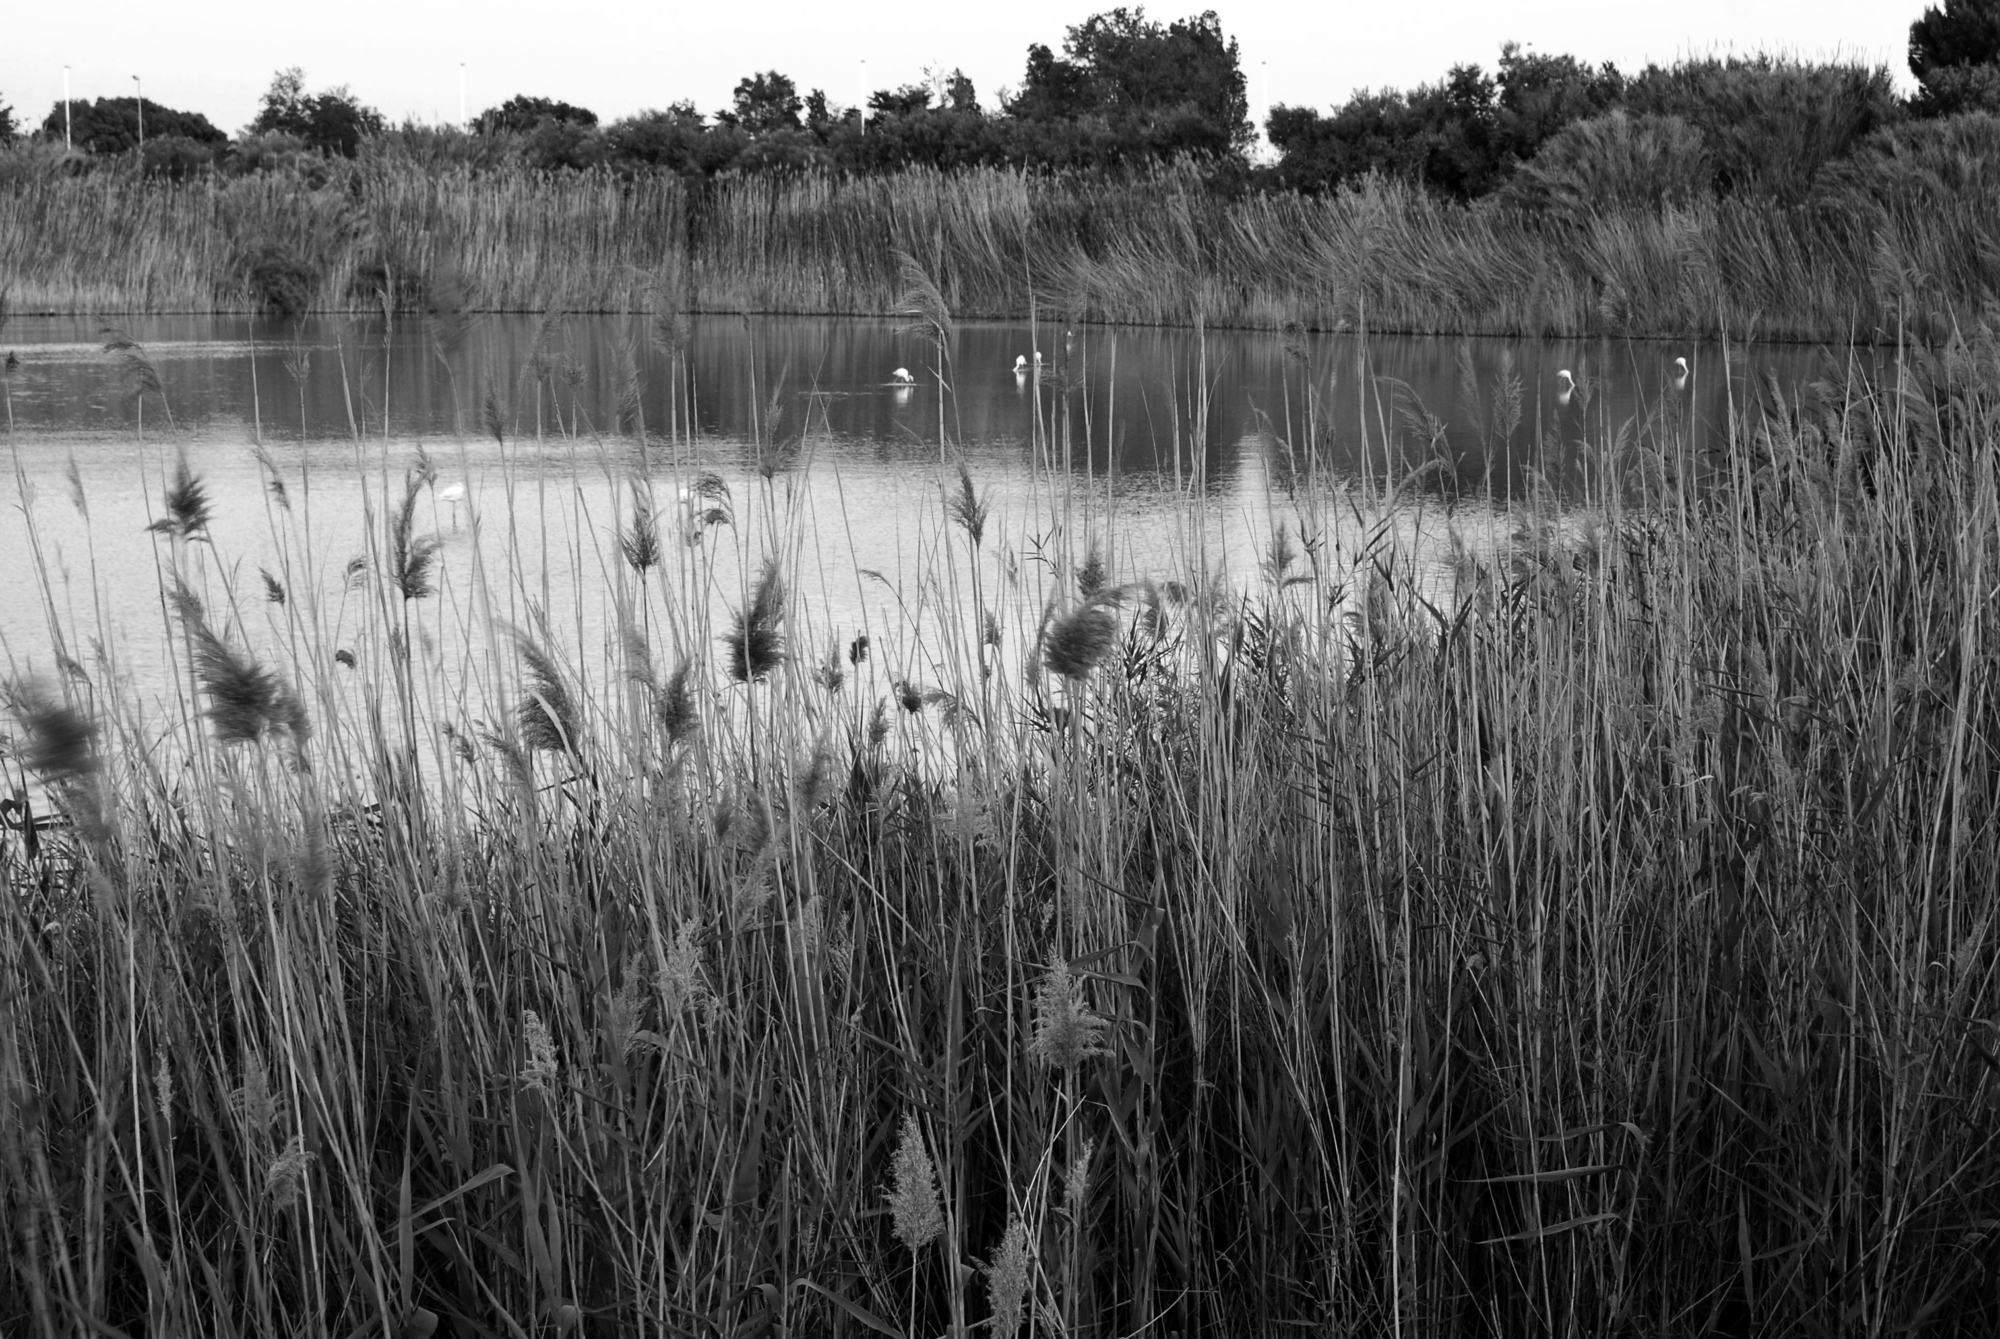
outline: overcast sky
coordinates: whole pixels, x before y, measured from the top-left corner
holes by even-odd
[[[1066,28],[1111,5],[1084,0],[859,5],[847,0],[498,0],[444,5],[427,0],[367,0],[281,5],[265,0],[93,0],[87,5],[11,0],[0,23],[0,100],[33,125],[62,97],[65,64],[74,98],[129,95],[138,74],[147,99],[203,114],[231,134],[249,122],[276,69],[301,65],[311,91],[342,83],[393,120],[452,121],[458,116],[461,62],[472,114],[522,92],[588,106],[606,120],[689,97],[706,113],[727,104],[736,81],[754,70],[777,69],[849,106],[870,90],[919,81],[928,66],[963,68],[986,105],[1021,79],[1030,43],[1060,47]],[[1328,108],[1362,87],[1410,87],[1465,61],[1493,68],[1502,41],[1634,69],[1692,54],[1775,52],[1885,64],[1907,90],[1906,37],[1926,0],[1682,0],[1678,3],[1452,0],[1364,4],[1349,0],[1218,0],[1224,30],[1239,41],[1254,117],[1271,101]],[[1149,5],[1148,16],[1163,22],[1194,11],[1191,5]]]

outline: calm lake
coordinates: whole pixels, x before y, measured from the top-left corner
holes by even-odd
[[[483,317],[456,331],[413,320],[137,319],[121,327],[146,362],[106,351],[103,323],[81,318],[15,318],[0,335],[21,362],[6,383],[11,466],[0,543],[0,641],[8,674],[52,673],[59,649],[160,699],[174,682],[161,588],[169,546],[146,529],[181,458],[209,489],[212,543],[189,560],[211,605],[229,603],[254,642],[265,568],[340,624],[355,596],[348,565],[377,536],[421,451],[438,473],[421,498],[419,529],[443,540],[430,648],[444,667],[493,628],[547,619],[585,644],[606,640],[617,551],[616,528],[640,486],[678,539],[667,548],[732,608],[760,554],[785,552],[796,583],[795,641],[919,631],[941,540],[953,539],[941,492],[962,462],[992,502],[992,529],[1014,547],[1012,562],[1102,545],[1118,580],[1184,571],[1190,561],[1249,580],[1280,524],[1300,530],[1294,488],[1309,476],[1337,484],[1438,458],[1428,503],[1350,525],[1392,524],[1419,549],[1446,529],[1505,534],[1507,502],[1538,486],[1574,498],[1610,439],[1648,414],[1687,415],[1698,447],[1726,452],[1727,406],[1770,378],[1787,391],[1827,372],[1830,355],[1814,348],[1432,338],[1283,337],[1267,333],[965,325],[952,332],[943,368],[932,343],[883,320],[711,317],[691,321],[680,358],[661,348],[646,323],[618,317]],[[728,525],[708,525],[676,499],[704,471],[726,481]],[[275,510],[258,442],[285,483],[290,510]],[[1040,349],[1044,376],[1013,370]]]

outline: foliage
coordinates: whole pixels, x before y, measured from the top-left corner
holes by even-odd
[[[599,123],[595,112],[563,101],[534,96],[517,94],[499,106],[483,112],[474,122],[475,132],[483,134],[532,132],[546,120],[575,126],[592,127]]]
[[[140,126],[140,101],[134,96],[71,101],[69,105],[71,142],[77,149],[96,154],[125,153],[137,148]],[[181,112],[147,98],[143,104],[145,138],[182,137],[198,145],[222,146],[229,138],[199,113]],[[41,125],[42,136],[60,143],[64,136],[64,103],[57,101]]]
[[[11,995],[0,1017],[0,1187],[11,1251],[0,1294],[8,1331],[256,1335],[492,1333],[1077,1334],[1992,1334],[2000,1323],[1991,1259],[1967,1239],[2000,1218],[2000,823],[2000,629],[1990,581],[2000,556],[1995,334],[1976,325],[1872,381],[1830,365],[1826,386],[1733,395],[1728,457],[1700,476],[1701,438],[1671,411],[1569,424],[1602,472],[1588,498],[1424,502],[1308,472],[1288,494],[1310,573],[1232,581],[1194,559],[1100,591],[1107,637],[1060,683],[965,637],[982,612],[1031,628],[1083,556],[1055,517],[1089,500],[1066,482],[965,550],[934,514],[913,581],[942,616],[874,626],[883,648],[834,682],[784,647],[824,644],[778,573],[814,558],[810,534],[678,545],[638,584],[598,564],[611,535],[582,475],[489,463],[494,498],[546,493],[578,525],[560,564],[508,543],[492,572],[461,547],[432,551],[451,576],[414,601],[406,564],[363,562],[351,587],[325,546],[380,535],[380,513],[269,519],[281,568],[322,591],[240,613],[237,555],[163,539],[184,691],[141,704],[114,665],[66,663],[61,685],[7,684],[0,913]],[[562,600],[617,610],[628,674],[588,673],[602,630],[445,638],[554,568],[577,575]],[[128,644],[51,566],[28,577],[55,646]],[[1153,496],[1143,523],[1206,536],[1215,512],[1193,493]],[[77,525],[61,489],[23,490],[17,522],[41,539]],[[390,506],[392,443],[356,442],[355,484]],[[937,683],[883,711],[906,665]],[[1309,392],[1295,402],[1304,444],[1322,432]],[[1405,536],[1449,535],[1449,560]],[[1119,590],[1151,617],[1115,618]]]
[[[19,131],[12,106],[0,100],[0,144],[10,143]]]
[[[297,251],[280,242],[266,242],[252,251],[247,260],[245,275],[249,290],[261,310],[274,315],[290,317],[304,315],[313,304],[321,278],[317,267]]]
[[[803,104],[793,79],[777,71],[755,73],[739,81],[734,90],[731,109],[717,114],[717,119],[737,127],[752,135],[776,131],[801,130],[805,127],[801,117]]]
[[[519,151],[523,162],[536,170],[587,170],[603,162],[607,154],[606,137],[593,126],[575,121],[548,118],[540,121],[523,138]]]
[[[1910,27],[1908,66],[1922,87],[1912,107],[1920,115],[1932,116],[1979,110],[2000,113],[2000,0],[1943,0],[1942,5],[1928,7]]]
[[[382,132],[386,123],[379,112],[360,103],[344,85],[316,94],[306,93],[303,70],[295,66],[279,71],[262,98],[259,112],[249,128],[252,133],[277,132],[295,136],[309,147],[322,153],[354,158],[364,137]]]
[[[1022,89],[1005,105],[1009,115],[1023,121],[1074,121],[1103,116],[1129,145],[1128,156],[1168,156],[1177,152],[1242,154],[1255,134],[1248,118],[1247,88],[1236,41],[1225,36],[1214,10],[1164,25],[1146,19],[1143,8],[1118,8],[1094,15],[1068,30],[1062,58],[1043,45],[1031,46]]]
[[[1687,208],[1709,197],[1713,173],[1700,132],[1676,116],[1632,115],[1617,109],[1604,115],[1568,125],[1548,141],[1533,160],[1522,166],[1506,187],[1502,198],[1536,213],[1551,214],[1578,224],[1597,214],[1611,215],[1626,212],[1656,213],[1666,207]]]
[[[212,167],[216,159],[215,147],[182,135],[164,135],[156,138],[149,134],[143,150],[144,169],[147,175],[179,181],[198,175]]]
[[[1649,67],[1628,82],[1623,106],[1636,115],[1677,116],[1700,131],[1715,174],[1716,193],[1768,196],[1788,205],[1807,197],[1820,168],[1852,151],[1869,133],[1900,118],[1901,108],[1885,68],[1837,64],[1819,65],[1763,57],[1689,60],[1669,68]]]

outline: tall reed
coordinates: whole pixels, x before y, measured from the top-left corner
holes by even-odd
[[[601,518],[569,565],[621,611],[618,680],[542,606],[510,605],[535,571],[411,578],[411,493],[385,445],[358,439],[354,461],[381,501],[364,526],[374,555],[320,589],[325,557],[272,494],[288,599],[242,598],[226,556],[170,528],[158,540],[190,683],[182,727],[160,739],[99,666],[13,687],[5,766],[46,826],[10,808],[0,934],[0,1196],[8,1207],[0,1328],[22,1334],[685,1333],[1014,1333],[1527,1333],[1989,1330],[2000,1320],[1987,1241],[2000,1219],[1999,635],[2000,397],[1991,330],[1908,360],[1893,387],[1837,378],[1799,401],[1770,392],[1738,405],[1726,453],[1704,455],[1674,415],[1592,429],[1599,487],[1583,509],[1533,498],[1484,546],[1476,507],[1441,503],[1401,476],[1366,489],[1315,471],[1319,366],[1296,360],[1296,504],[1255,577],[1204,567],[1192,502],[1181,569],[1138,573],[1086,555],[1097,496],[1075,496],[1059,562],[1022,561],[1047,519],[986,516],[975,479],[946,463],[921,588],[961,601],[834,646],[798,593],[802,541],[782,473],[707,480],[679,429],[656,444],[698,503],[672,543],[636,543],[654,515]],[[492,628],[450,666],[422,633],[449,620]],[[46,493],[28,523],[65,523]]]
[[[480,310],[646,311],[650,289],[671,283],[691,310],[893,315],[902,290],[898,256],[919,259],[959,317],[1022,317],[1033,295],[1075,320],[1477,334],[1686,336],[1721,333],[1830,342],[1942,338],[1951,312],[1976,310],[2000,292],[2000,271],[1983,240],[2000,231],[1992,190],[1938,190],[1913,209],[1881,193],[1902,179],[1864,154],[1805,205],[1746,197],[1547,211],[1452,204],[1392,182],[1372,181],[1321,199],[1276,192],[1226,197],[1193,172],[1171,169],[1123,182],[992,169],[950,174],[915,169],[884,177],[742,176],[687,186],[675,177],[442,167],[392,155],[334,166],[320,189],[283,174],[172,184],[106,170],[77,178],[46,171],[0,177],[0,282],[22,310],[67,312],[251,311],[296,301],[267,277],[275,256],[302,284],[306,310],[432,309],[442,300]],[[1954,147],[1924,150],[1946,172]]]

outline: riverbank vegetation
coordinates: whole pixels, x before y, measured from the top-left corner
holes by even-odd
[[[1932,340],[2000,293],[1999,119],[1982,115],[1882,130],[1851,158],[1825,170],[1808,202],[1698,198],[1601,204],[1602,195],[1644,195],[1669,182],[1643,163],[1648,127],[1628,121],[1606,130],[1603,156],[1588,166],[1568,157],[1539,174],[1534,209],[1460,204],[1388,178],[1327,194],[1216,192],[1192,165],[1109,181],[994,168],[952,173],[914,168],[890,176],[764,175],[691,182],[670,174],[637,177],[437,166],[420,136],[377,142],[355,161],[319,162],[326,184],[308,191],[283,174],[169,184],[120,173],[28,173],[1,184],[0,249],[17,312],[425,310],[447,305],[486,310],[646,311],[661,287],[702,311],[886,314],[896,311],[898,251],[922,256],[963,316],[1021,316],[1031,292],[1072,320],[1475,334],[1693,336],[1826,340]]]
[[[211,127],[139,140],[132,98],[90,105],[82,150],[64,152],[61,108],[0,160],[0,284],[17,310],[75,313],[415,310],[455,302],[486,310],[635,310],[662,284],[700,310],[883,315],[894,311],[898,252],[921,256],[961,315],[1022,317],[1033,294],[1074,320],[1452,333],[1931,341],[2000,294],[2000,49],[1980,36],[1993,0],[1950,0],[1911,28],[1916,97],[1899,99],[1884,69],[1761,57],[1694,59],[1632,73],[1506,47],[1494,73],[1462,66],[1433,86],[1359,93],[1332,111],[1278,106],[1266,120],[1274,161],[1255,163],[1238,51],[1211,14],[1163,25],[1119,9],[1072,27],[1060,53],[1033,47],[1022,88],[991,110],[956,72],[874,95],[865,117],[768,70],[743,79],[730,106],[707,116],[685,103],[604,124],[586,107],[522,94],[485,113],[467,130],[386,126],[342,89],[310,94],[298,69],[279,73],[255,122],[229,144]]]
[[[380,504],[358,522],[365,558],[315,547],[304,480],[265,456],[275,565],[254,579],[210,544],[202,480],[172,475],[156,523],[163,616],[187,688],[166,721],[120,696],[114,636],[57,615],[92,602],[43,569],[57,674],[9,685],[7,897],[0,900],[0,1198],[7,1205],[0,1329],[24,1334],[890,1334],[1380,1333],[1987,1332],[2000,1323],[1991,1243],[2000,1208],[2000,621],[2000,345],[1970,325],[1875,385],[1838,371],[1806,394],[1747,398],[1709,451],[1674,409],[1589,429],[1597,483],[1581,511],[1528,499],[1498,551],[1457,541],[1467,511],[1421,493],[1426,470],[1361,486],[1317,471],[1323,368],[1300,346],[1279,475],[1289,513],[1258,573],[1214,571],[1193,535],[1176,571],[1128,571],[1093,485],[1052,474],[1049,514],[998,524],[973,473],[941,461],[932,535],[900,625],[826,628],[812,615],[818,572],[788,510],[795,453],[720,478],[681,423],[565,454],[617,482],[619,515],[596,517],[569,564],[616,617],[608,650],[535,613],[541,570],[447,570],[426,527],[435,461],[356,443]],[[27,525],[89,526],[90,498],[22,487]],[[1445,570],[1401,540],[1413,507],[1447,540]],[[440,625],[472,629],[475,655],[439,664]],[[915,285],[902,305],[942,329],[938,285]],[[774,517],[757,547],[731,517]],[[517,480],[521,506],[563,484]]]

